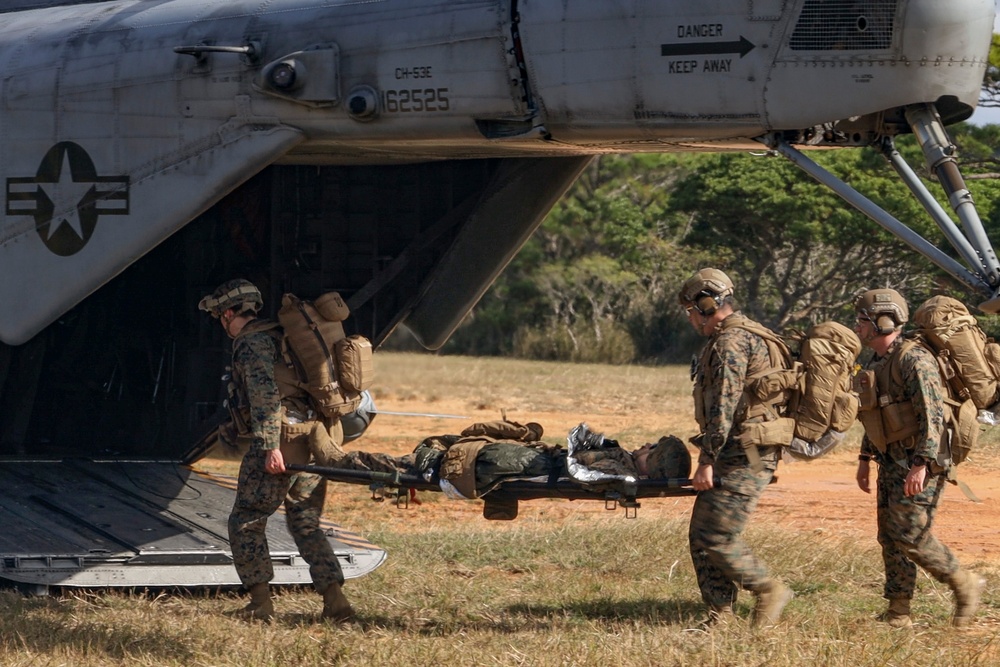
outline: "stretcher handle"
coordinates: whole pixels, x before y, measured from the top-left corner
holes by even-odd
[[[303,472],[320,475],[332,481],[354,484],[382,483],[387,486],[432,491],[441,491],[440,487],[437,483],[429,482],[421,477],[414,475],[408,475],[397,472],[384,472],[343,469],[326,466],[291,464],[286,464],[286,470],[294,472]]]

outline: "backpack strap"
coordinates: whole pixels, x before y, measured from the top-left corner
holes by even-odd
[[[318,344],[323,351],[325,361],[328,367],[329,374],[331,378],[337,378],[337,373],[333,363],[333,353],[329,348],[320,332],[317,323],[311,318],[302,301],[298,299],[295,304],[300,314],[306,321],[310,330],[314,335]]]
[[[968,499],[973,502],[980,503],[982,502],[965,482],[958,480],[955,466],[952,466],[949,470],[946,480],[949,483],[957,486]]]
[[[263,319],[254,319],[247,323],[234,338],[234,345],[241,338],[252,333],[267,332],[277,339],[281,335],[281,331],[275,331],[280,328],[280,324],[271,320]]]

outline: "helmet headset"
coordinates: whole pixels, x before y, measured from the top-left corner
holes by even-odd
[[[692,303],[692,307],[704,317],[709,317],[713,315],[723,303],[724,297],[706,290],[698,293]]]

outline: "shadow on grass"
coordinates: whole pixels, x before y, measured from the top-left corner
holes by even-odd
[[[635,600],[623,600],[611,598],[600,598],[559,605],[546,605],[516,604],[507,608],[509,613],[534,618],[577,618],[595,621],[634,621],[654,624],[689,625],[698,621],[705,615],[705,607],[701,602],[690,600],[675,600],[656,598],[643,598]]]
[[[421,617],[403,612],[391,615],[368,611],[360,611],[354,622],[340,626],[346,629],[407,631],[428,636],[436,636],[459,632],[483,632],[504,633],[543,632],[575,623],[592,622],[612,624],[633,623],[648,625],[676,625],[686,628],[698,625],[705,618],[705,607],[699,602],[688,600],[670,600],[647,598],[627,601],[605,598],[561,605],[527,604],[509,605],[497,613],[479,611],[466,617],[436,616]],[[315,614],[280,614],[275,622],[291,627],[311,626],[326,623]]]

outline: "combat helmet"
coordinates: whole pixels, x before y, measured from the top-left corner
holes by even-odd
[[[228,309],[234,309],[240,314],[248,312],[256,313],[263,305],[263,300],[259,289],[252,283],[243,279],[234,279],[224,283],[218,287],[209,295],[202,298],[198,305],[199,309],[209,313],[216,317],[220,317],[222,313]]]
[[[734,286],[732,281],[727,274],[720,270],[713,268],[703,268],[695,273],[684,283],[679,292],[678,297],[679,303],[686,308],[694,308],[703,315],[708,316],[712,315],[722,303],[724,298],[732,295]]]
[[[897,327],[901,326],[909,320],[909,313],[907,303],[900,293],[890,287],[865,291],[854,299],[854,307],[856,312],[868,318],[874,325],[880,335],[886,335],[890,333]]]

